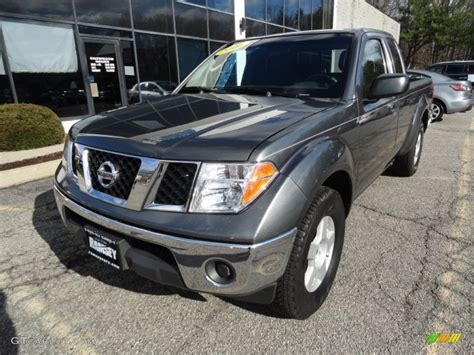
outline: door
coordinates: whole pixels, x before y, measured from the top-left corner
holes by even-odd
[[[359,61],[358,76],[359,90],[358,94],[359,98],[359,109],[360,115],[357,120],[359,127],[359,144],[356,153],[358,163],[358,185],[361,190],[365,189],[372,181],[380,175],[393,157],[395,153],[395,145],[398,123],[398,106],[396,102],[396,98],[386,98],[375,100],[369,99],[369,95],[370,89],[375,78],[382,74],[390,72],[387,60],[387,55],[382,44],[381,38],[368,38],[362,47],[363,49]]]
[[[83,41],[87,62],[88,74],[87,78],[90,86],[90,93],[92,97],[94,105],[95,113],[106,111],[118,108],[127,104],[122,63],[119,53],[119,42],[111,40],[91,39],[84,38]]]

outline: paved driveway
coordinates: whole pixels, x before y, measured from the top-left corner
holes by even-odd
[[[473,351],[474,248],[472,230],[472,174],[474,151],[473,112],[446,116],[443,122],[433,124],[427,133],[419,171],[413,178],[380,177],[356,202],[348,221],[343,257],[334,287],[322,308],[307,321],[299,321],[275,318],[263,307],[231,302],[210,295],[189,293],[155,284],[128,272],[120,273],[89,257],[83,247],[75,243],[62,225],[54,204],[50,179],[40,181],[0,191],[0,353],[52,351],[58,352],[145,351],[232,351],[341,352],[380,351],[409,352],[440,349],[452,352]],[[426,334],[436,332],[462,332],[459,344],[425,345]]]

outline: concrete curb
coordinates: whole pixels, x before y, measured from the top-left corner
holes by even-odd
[[[31,165],[8,170],[0,171],[0,188],[5,188],[41,179],[54,176],[53,175],[61,161],[60,159],[37,164]]]

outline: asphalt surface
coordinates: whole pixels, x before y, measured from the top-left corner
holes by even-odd
[[[204,352],[275,352],[397,352],[473,352],[474,247],[472,229],[472,195],[474,131],[474,113],[468,113],[445,116],[444,122],[433,123],[427,132],[420,166],[416,176],[409,178],[382,176],[356,201],[347,223],[344,250],[336,281],[326,302],[317,313],[304,322],[273,317],[265,307],[230,302],[210,295],[185,292],[155,284],[128,272],[121,273],[88,256],[85,249],[74,241],[62,225],[53,200],[51,178],[0,191],[0,353],[74,352]],[[458,344],[426,345],[425,338],[430,332],[457,332],[463,334]]]

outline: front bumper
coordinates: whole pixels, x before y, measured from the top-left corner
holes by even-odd
[[[284,273],[290,255],[297,230],[294,228],[284,233],[266,241],[254,244],[241,244],[206,241],[180,237],[153,231],[124,223],[120,221],[104,216],[80,205],[64,195],[56,185],[54,191],[57,205],[62,219],[67,228],[75,234],[82,232],[84,225],[70,218],[69,211],[78,216],[86,222],[90,222],[97,226],[109,232],[161,246],[167,249],[172,253],[184,287],[192,290],[234,297],[246,296],[259,291],[278,280]],[[231,265],[235,274],[235,278],[231,283],[223,285],[215,282],[207,275],[206,268],[207,263],[213,260],[221,260]],[[160,270],[151,270],[134,270],[143,275],[160,274]],[[147,263],[148,268],[160,268],[161,262]],[[176,283],[168,283],[180,287],[178,276]],[[130,262],[132,271],[134,264],[141,264]],[[168,268],[164,272],[172,270]]]

